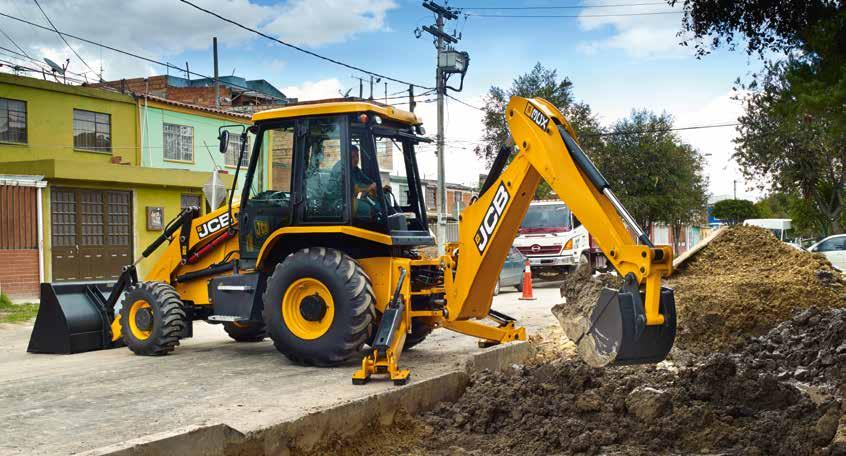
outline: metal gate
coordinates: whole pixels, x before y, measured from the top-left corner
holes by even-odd
[[[84,189],[52,188],[51,193],[51,233],[53,282],[112,280],[118,277],[121,266],[132,263],[132,220],[131,193],[126,191],[108,191]]]

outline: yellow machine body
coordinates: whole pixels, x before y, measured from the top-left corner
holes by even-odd
[[[517,153],[484,192],[460,214],[458,243],[449,245],[445,256],[432,258],[410,253],[389,234],[346,224],[285,226],[271,231],[262,243],[255,261],[239,268],[197,276],[199,272],[239,259],[241,209],[246,191],[231,204],[191,219],[186,240],[184,230],[174,235],[143,281],[172,285],[183,305],[190,305],[196,314],[212,320],[211,308],[210,281],[231,275],[254,274],[263,279],[279,272],[297,251],[323,253],[327,239],[366,273],[368,291],[373,297],[375,349],[362,360],[361,368],[352,376],[355,383],[362,383],[375,374],[384,374],[399,384],[408,380],[409,371],[400,368],[400,358],[408,337],[415,336],[415,328],[441,327],[479,338],[482,344],[489,345],[525,339],[527,334],[512,318],[490,311],[496,280],[541,178],[545,180],[586,227],[620,275],[633,277],[644,296],[645,324],[649,327],[665,323],[661,308],[661,277],[671,274],[672,252],[668,246],[640,246],[628,231],[618,210],[574,160],[558,129],[559,125],[575,139],[575,134],[561,113],[544,99],[511,98],[505,114]],[[414,114],[380,104],[361,100],[307,103],[256,113],[252,119],[259,125],[286,120],[326,116],[375,117],[411,131],[421,122]],[[313,322],[339,312],[344,303],[328,295],[323,281],[295,282],[303,291],[284,294],[323,303],[316,316],[305,312],[297,333],[304,342],[321,337],[328,329]],[[112,341],[118,341],[127,329],[121,328],[121,315],[116,315],[110,325]],[[280,305],[283,316],[294,311],[284,302],[265,302],[265,306]],[[190,255],[213,243],[217,243],[195,262]],[[252,162],[250,171],[270,168],[269,164]],[[143,319],[134,332],[147,335]],[[427,282],[414,279],[425,273],[435,278]],[[363,245],[362,249],[345,251],[345,245]],[[299,246],[294,250],[285,250],[290,244]]]

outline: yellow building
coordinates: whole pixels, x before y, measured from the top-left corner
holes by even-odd
[[[38,249],[42,260],[39,273],[41,281],[112,281],[119,275],[121,267],[141,257],[141,253],[151,241],[160,235],[162,227],[186,205],[203,205],[202,187],[211,177],[210,171],[185,168],[143,166],[141,113],[144,108],[142,99],[108,90],[67,85],[26,77],[0,74],[0,175],[39,176],[48,184],[40,191],[41,221]],[[30,209],[9,203],[0,207],[0,213],[5,212],[7,222],[15,220],[12,213]],[[196,115],[218,118],[223,114],[196,109]],[[21,245],[4,245],[0,237],[0,261],[4,250],[13,250]],[[149,259],[139,265],[141,276],[146,272]],[[194,112],[190,107],[182,106],[173,110]],[[228,187],[232,177],[223,176]],[[243,123],[244,116],[232,116]]]

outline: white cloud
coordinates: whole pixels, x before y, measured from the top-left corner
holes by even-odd
[[[445,169],[447,182],[458,183],[475,187],[478,183],[478,174],[487,172],[487,164],[477,158],[473,150],[474,146],[481,141],[482,129],[482,112],[461,104],[456,101],[447,99],[445,122]],[[435,146],[433,142],[431,145],[421,145],[417,147],[418,153],[418,163],[421,174],[426,179],[437,179],[437,157],[434,152]],[[421,103],[417,105],[416,114],[423,119],[428,136],[434,139],[437,131],[436,103]],[[475,97],[464,94],[454,94],[473,106],[480,106],[484,103],[481,97]]]
[[[385,12],[398,7],[392,0],[292,0],[279,10],[275,18],[263,28],[267,31],[275,34],[281,39],[300,45],[317,46],[344,41],[360,33],[385,30]]]
[[[631,56],[639,58],[654,57],[678,57],[691,55],[693,51],[678,44],[680,40],[677,34],[680,29],[681,14],[643,15],[621,16],[625,14],[640,14],[644,13],[681,11],[680,5],[675,7],[657,5],[649,8],[637,7],[624,7],[600,10],[596,9],[583,9],[580,14],[579,23],[583,31],[600,33],[610,31],[610,36],[600,39],[584,41],[577,44],[577,49],[584,54],[593,55],[604,49],[615,49],[622,50]],[[600,14],[621,15],[608,17],[595,17]]]
[[[263,38],[174,0],[115,1],[111,0],[40,0],[41,5],[59,30],[160,61],[168,61],[168,57],[191,51],[209,50],[213,36],[218,36],[221,48],[246,46]],[[385,12],[396,6],[391,0],[358,0],[351,2],[336,0],[293,0],[281,5],[262,5],[253,0],[195,0],[197,4],[242,24],[305,45],[313,46],[350,39],[357,34],[385,29]],[[71,59],[70,70],[80,73],[90,70],[66,47],[56,33],[6,18],[0,18],[0,26],[38,62],[28,61],[27,66],[45,65],[41,62],[44,56],[61,63],[67,58]],[[95,71],[88,76],[92,79],[102,63],[106,80],[165,72],[164,67],[69,38],[69,43]],[[35,3],[16,0],[0,0],[0,11],[49,27]],[[3,38],[1,45],[17,52],[16,48]],[[12,59],[22,64],[26,60],[17,60],[4,51],[2,59]],[[185,62],[171,62],[182,68]]]
[[[763,196],[754,186],[752,182],[745,182],[736,161],[731,157],[735,151],[734,139],[738,136],[735,127],[721,127],[704,129],[679,131],[679,136],[686,142],[697,148],[707,158],[706,172],[708,176],[710,193],[715,196],[733,195],[735,182],[737,182],[737,196],[741,198],[757,199]],[[743,107],[740,101],[733,99],[733,93],[728,93],[713,99],[695,110],[675,112],[676,127],[734,123],[743,112]]]
[[[306,81],[298,85],[285,87],[281,90],[287,97],[296,98],[300,101],[305,101],[330,98],[336,98],[340,97],[339,90],[341,90],[342,86],[339,80],[334,78],[315,81]]]

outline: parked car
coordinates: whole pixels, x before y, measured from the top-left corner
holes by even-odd
[[[834,267],[841,271],[846,271],[846,234],[840,234],[827,237],[808,248],[808,251],[822,253],[831,262]]]
[[[494,295],[498,295],[500,291],[501,287],[514,286],[518,292],[522,292],[524,271],[525,265],[527,258],[518,250],[514,247],[511,247],[507,256],[494,290]]]

